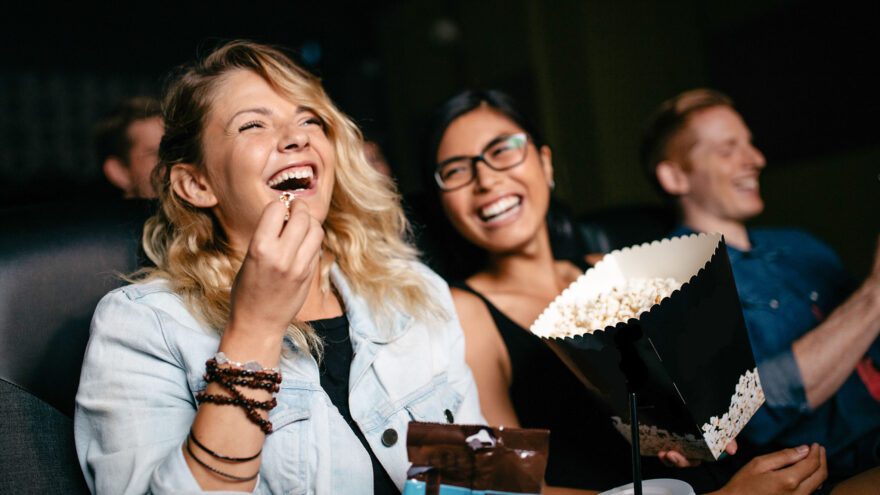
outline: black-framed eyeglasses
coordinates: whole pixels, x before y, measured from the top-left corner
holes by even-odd
[[[528,135],[524,133],[518,133],[510,135],[501,136],[490,142],[484,149],[480,155],[472,156],[455,156],[438,163],[434,176],[437,183],[441,190],[450,191],[463,187],[471,183],[477,177],[477,163],[481,161],[493,170],[500,171],[508,170],[521,164],[525,161],[528,147]]]

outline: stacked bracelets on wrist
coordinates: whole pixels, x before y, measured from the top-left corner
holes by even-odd
[[[204,378],[207,383],[216,383],[223,387],[228,394],[211,394],[204,390],[196,394],[196,399],[199,404],[208,403],[219,405],[234,405],[242,408],[249,420],[258,426],[267,435],[272,433],[272,423],[261,416],[258,410],[269,411],[275,407],[277,402],[274,396],[265,402],[245,397],[236,387],[243,387],[255,390],[264,390],[272,394],[278,393],[282,379],[279,369],[265,369],[255,362],[240,363],[228,360],[222,352],[218,352],[215,356],[207,361]],[[254,455],[246,457],[233,457],[219,454],[208,448],[196,438],[191,429],[186,441],[186,449],[192,459],[207,470],[231,481],[240,482],[253,480],[258,476],[259,471],[249,476],[238,476],[220,470],[210,465],[196,455],[192,447],[193,442],[201,451],[224,463],[242,463],[254,460],[261,455],[262,449]]]
[[[198,403],[210,403],[220,405],[233,405],[243,408],[249,420],[258,426],[265,434],[269,434],[273,431],[271,422],[263,418],[257,410],[269,411],[276,406],[277,402],[274,397],[266,401],[259,401],[245,397],[236,387],[243,387],[256,390],[264,390],[274,394],[278,392],[282,379],[280,371],[276,369],[265,369],[253,361],[243,364],[228,360],[222,352],[218,352],[215,356],[206,362],[206,370],[204,378],[207,383],[216,383],[221,385],[230,395],[209,394],[206,390],[197,393],[196,398]]]

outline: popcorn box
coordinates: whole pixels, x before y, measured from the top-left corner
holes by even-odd
[[[656,455],[659,451],[674,449],[692,459],[715,460],[723,453],[725,447],[742,429],[764,400],[724,242],[721,234],[697,234],[637,245],[612,252],[559,295],[532,325],[531,331],[543,339],[586,386],[605,400],[616,428],[631,441],[627,380],[638,391],[638,414],[641,455]],[[624,315],[624,322],[610,315]],[[633,292],[619,288],[632,286]]]

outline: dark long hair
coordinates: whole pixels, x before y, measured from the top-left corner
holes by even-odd
[[[480,89],[468,89],[457,94],[445,101],[435,112],[431,123],[427,151],[428,155],[425,163],[430,166],[430,173],[433,174],[436,161],[436,154],[445,131],[456,119],[482,106],[486,106],[504,115],[527,133],[535,147],[540,149],[544,144],[541,134],[534,123],[511,96],[501,91],[493,89],[484,90]]]
[[[538,128],[519,104],[510,95],[498,90],[467,89],[449,98],[434,112],[427,135],[423,165],[423,178],[424,196],[416,203],[409,204],[410,214],[414,216],[416,239],[425,261],[435,270],[448,280],[463,280],[486,266],[488,253],[468,241],[453,227],[444,213],[440,199],[440,192],[434,180],[437,152],[447,128],[458,118],[480,107],[485,106],[499,112],[529,134],[532,143],[539,149],[545,144]],[[570,225],[559,223],[570,219],[566,208],[551,198],[550,211],[548,215],[548,226],[555,255],[559,258],[576,258],[584,255],[577,247],[571,247],[572,229]],[[568,229],[562,234],[565,239],[555,233],[559,225]],[[556,253],[562,248],[565,252]]]

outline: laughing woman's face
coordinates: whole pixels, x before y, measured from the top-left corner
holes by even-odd
[[[545,218],[549,205],[549,185],[552,179],[552,167],[549,147],[537,149],[528,138],[524,151],[525,156],[521,164],[497,171],[479,159],[476,163],[475,175],[470,183],[450,191],[441,191],[441,202],[452,224],[469,241],[490,252],[501,253],[520,250],[535,240],[540,233],[545,231]],[[455,119],[447,128],[440,143],[436,157],[437,163],[444,163],[455,157],[473,157],[492,153],[500,143],[512,142],[511,146],[517,146],[515,135],[524,135],[525,131],[501,113],[486,106],[481,106]]]
[[[326,218],[333,190],[336,159],[335,149],[325,133],[324,124],[314,111],[280,94],[261,77],[252,71],[242,70],[230,74],[217,86],[205,124],[202,141],[205,163],[204,172],[199,179],[203,182],[205,202],[196,205],[212,208],[233,246],[240,251],[246,248],[255,230],[263,210],[269,202],[277,201],[283,191],[293,191],[298,201],[307,201],[310,214],[321,222]]]

